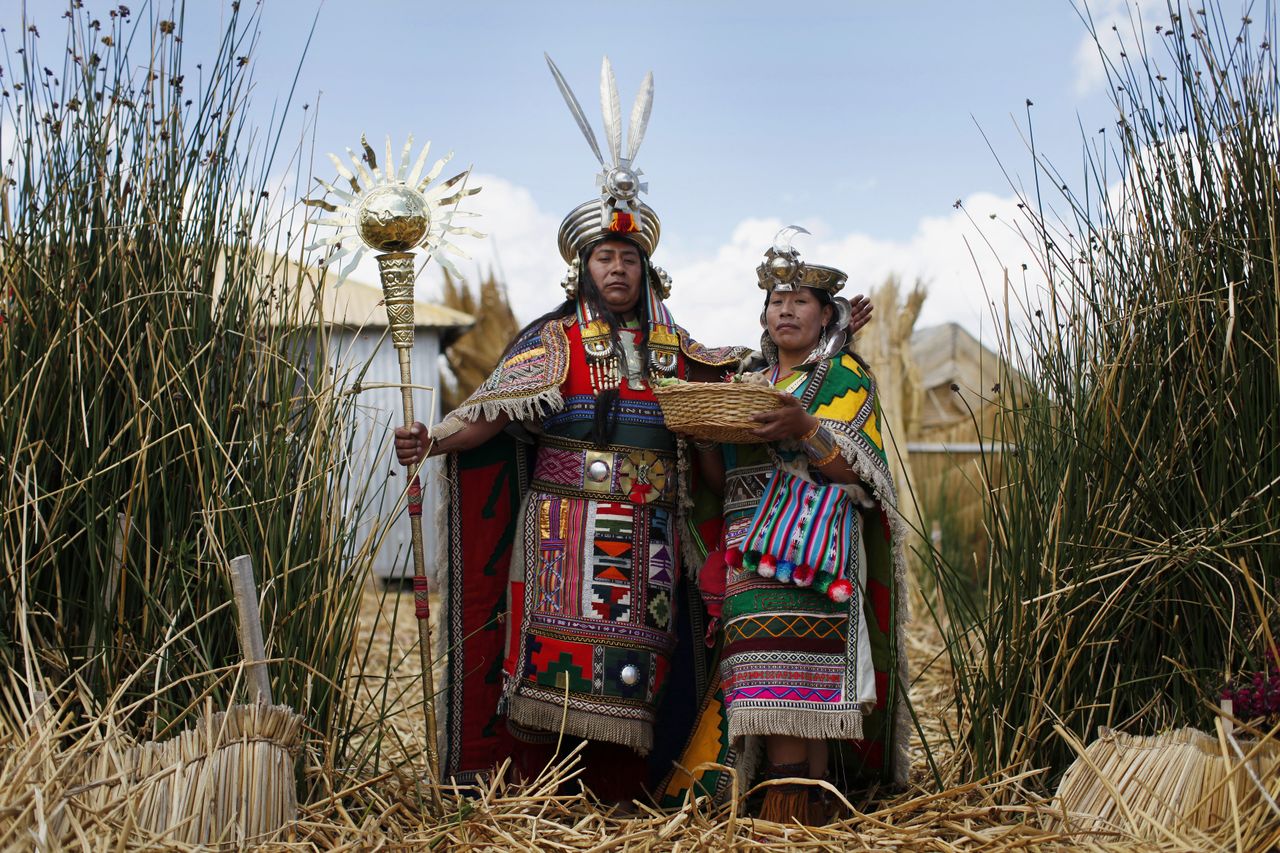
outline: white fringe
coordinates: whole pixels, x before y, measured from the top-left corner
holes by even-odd
[[[451,420],[466,422],[474,422],[478,420],[493,421],[504,415],[517,422],[531,421],[540,419],[546,415],[560,411],[564,408],[564,401],[558,386],[552,386],[534,394],[506,399],[494,399],[465,402],[447,416],[441,425]]]
[[[618,744],[633,749],[643,757],[652,749],[653,735],[652,725],[648,721],[630,720],[569,708],[567,712],[563,704],[550,703],[516,694],[511,699],[508,708],[508,717],[516,724],[527,728],[558,733],[563,725],[566,734],[587,739]]]
[[[786,707],[742,707],[736,702],[734,707],[728,711],[729,725],[729,737],[734,740],[749,736],[768,736],[777,735],[797,737],[812,740],[859,740],[864,737],[862,712],[858,710],[837,711]]]

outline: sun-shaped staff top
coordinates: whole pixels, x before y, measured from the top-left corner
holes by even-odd
[[[396,168],[389,136],[386,142],[384,165],[380,167],[375,153],[362,135],[362,156],[347,148],[352,167],[347,167],[336,155],[328,154],[339,176],[346,181],[349,190],[317,178],[317,183],[337,202],[326,199],[306,199],[303,204],[321,209],[332,215],[308,221],[311,225],[335,227],[336,232],[313,242],[307,250],[324,249],[329,253],[319,264],[325,268],[346,260],[337,277],[340,285],[370,249],[379,252],[405,252],[422,247],[455,277],[460,274],[443,253],[469,257],[448,239],[454,235],[485,236],[473,229],[452,224],[454,219],[476,215],[456,208],[461,200],[480,191],[466,186],[470,168],[431,187],[452,157],[452,153],[436,161],[424,175],[430,145],[429,141],[410,167],[413,136],[408,137]]]

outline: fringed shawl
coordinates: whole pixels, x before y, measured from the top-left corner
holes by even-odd
[[[535,421],[548,414],[562,410],[564,406],[560,388],[568,373],[570,357],[566,328],[578,319],[573,316],[549,321],[539,328],[527,331],[510,349],[501,363],[479,387],[432,432],[435,437],[442,438],[459,430],[468,422],[494,419],[504,414],[515,422]],[[650,338],[677,339],[681,350],[688,359],[711,367],[733,367],[750,351],[741,347],[708,348],[692,339],[686,330],[672,322],[664,310],[663,321],[651,323]]]

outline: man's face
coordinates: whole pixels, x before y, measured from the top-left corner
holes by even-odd
[[[602,301],[607,308],[618,315],[626,315],[634,311],[640,295],[644,261],[639,250],[628,241],[606,240],[595,246],[588,258],[588,270],[600,293]]]

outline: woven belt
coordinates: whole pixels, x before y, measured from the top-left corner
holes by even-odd
[[[726,514],[740,510],[748,509],[753,511],[759,504],[768,485],[769,479],[775,471],[772,463],[763,465],[735,468],[726,472],[723,501],[723,509]]]
[[[598,447],[589,443],[544,435],[539,441],[532,485],[534,489],[572,497],[674,506],[677,484],[677,462],[675,453],[623,446]]]

